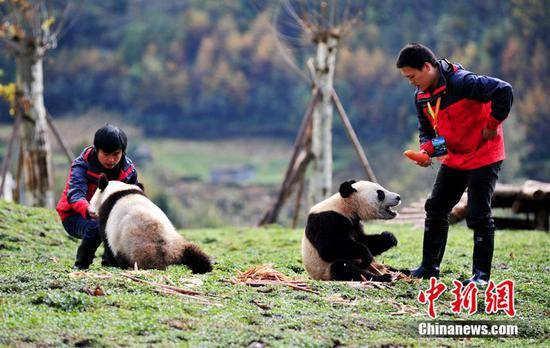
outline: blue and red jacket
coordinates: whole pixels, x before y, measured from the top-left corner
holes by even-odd
[[[58,202],[56,209],[62,221],[72,214],[79,214],[85,218],[88,218],[87,213],[89,202],[97,188],[97,182],[101,173],[106,173],[110,180],[117,180],[132,184],[137,184],[137,173],[131,160],[124,155],[122,156],[121,160],[114,170],[108,170],[102,167],[98,161],[96,151],[92,145],[83,150],[81,154],[73,161],[71,167],[66,183],[65,188]]]
[[[432,155],[434,150],[431,140],[436,136],[434,128],[435,123],[428,111],[428,101],[434,110],[437,99],[441,98],[440,109],[437,119],[437,130],[439,135],[445,138],[448,152],[447,156],[442,159],[442,163],[452,168],[463,170],[474,169],[503,160],[505,156],[502,122],[509,114],[513,100],[512,85],[499,79],[475,74],[462,68],[460,64],[452,64],[445,60],[439,60],[437,64],[440,72],[438,84],[432,91],[424,92],[418,89],[415,94],[415,102],[417,110],[419,125],[420,148]],[[482,132],[484,127],[497,131],[497,136],[489,140],[483,139]]]

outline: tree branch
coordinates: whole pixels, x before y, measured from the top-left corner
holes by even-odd
[[[19,43],[9,39],[3,38],[4,39],[0,39],[0,42],[4,43],[7,46],[14,51],[18,52],[22,52],[23,50],[23,46]]]
[[[310,30],[310,26],[304,21],[300,18],[300,17],[295,11],[293,7],[288,0],[283,0],[282,2],[284,6],[287,11],[291,16],[302,28],[306,30]]]
[[[279,10],[278,8],[272,20],[271,29],[275,38],[276,47],[283,59],[293,71],[297,73],[300,78],[305,81],[308,81],[306,74],[301,70],[297,66],[293,59],[289,55],[285,48],[279,39],[278,32],[275,25],[275,21],[279,14]]]

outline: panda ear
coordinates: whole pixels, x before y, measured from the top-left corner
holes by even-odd
[[[136,182],[136,186],[138,186],[141,190],[141,191],[145,193],[144,186],[142,183],[138,182],[137,184]]]
[[[100,191],[103,191],[107,186],[109,181],[107,177],[104,173],[101,173],[101,174],[98,180],[98,187]]]
[[[340,186],[339,191],[340,195],[344,198],[346,198],[350,196],[355,192],[357,192],[357,190],[351,186],[356,182],[354,180],[350,180],[350,181],[343,182]]]

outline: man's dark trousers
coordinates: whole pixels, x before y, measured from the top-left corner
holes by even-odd
[[[491,213],[491,201],[502,162],[500,161],[486,166],[470,170],[458,170],[442,165],[439,171],[430,196],[427,200],[425,206],[426,215],[423,245],[423,256],[422,265],[429,275],[439,276],[439,266],[442,260],[446,245],[449,225],[449,216],[452,209],[459,201],[463,193],[467,188],[468,202],[467,224],[474,232],[473,273],[485,280],[489,280],[494,246],[494,234],[495,228]]]
[[[93,261],[97,248],[101,245],[101,238],[99,232],[98,224],[97,220],[83,218],[80,214],[75,214],[68,217],[63,221],[63,225],[68,234],[74,237],[82,240],[77,252],[75,264],[75,267],[82,269],[87,269]]]

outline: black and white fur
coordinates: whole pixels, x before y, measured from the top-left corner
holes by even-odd
[[[208,256],[197,246],[185,240],[175,229],[165,214],[150,200],[145,196],[142,185],[132,185],[117,181],[108,181],[107,177],[101,174],[98,184],[98,188],[90,201],[91,209],[98,215],[100,233],[104,243],[105,250],[104,265],[116,266],[123,268],[134,267],[135,263],[139,269],[164,269],[171,264],[185,264],[195,273],[205,273],[212,270],[211,262]]]
[[[397,240],[391,232],[384,232],[380,234],[366,235],[363,230],[361,221],[376,219],[392,219],[398,214],[390,209],[400,204],[400,196],[383,188],[379,185],[368,181],[348,181],[341,184],[339,192],[312,207],[309,214],[305,231],[302,241],[302,256],[304,265],[311,278],[318,280],[338,280],[347,281],[352,280],[359,281],[363,280],[390,281],[392,277],[388,274],[379,276],[371,273],[367,269],[375,256],[397,245]]]

